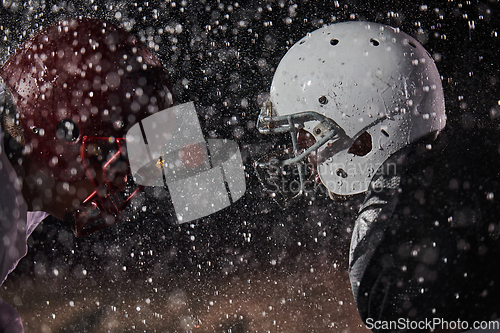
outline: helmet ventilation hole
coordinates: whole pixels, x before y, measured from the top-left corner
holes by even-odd
[[[337,39],[331,39],[330,42],[331,45],[334,46],[338,44],[339,42],[339,40]]]
[[[414,48],[416,48],[416,45],[411,41],[409,41],[408,44]]]
[[[320,104],[324,105],[328,103],[328,99],[327,97],[323,95],[324,96],[320,96],[318,100]]]
[[[380,44],[378,40],[371,38],[373,39],[370,39],[371,44],[374,46],[379,46],[379,44]]]
[[[382,129],[381,132],[384,136],[389,137],[390,136],[388,132],[386,130]]]

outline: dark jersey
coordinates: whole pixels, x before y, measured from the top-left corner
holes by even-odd
[[[350,278],[357,307],[364,322],[393,321],[404,323],[406,319],[417,322],[436,318],[449,321],[466,321],[470,329],[476,320],[493,320],[499,318],[500,266],[499,225],[500,195],[498,188],[500,166],[498,144],[488,138],[495,138],[494,133],[472,133],[455,141],[445,133],[432,143],[422,142],[400,152],[389,158],[373,179],[355,226],[350,250]],[[409,326],[404,324],[394,330],[403,330]]]

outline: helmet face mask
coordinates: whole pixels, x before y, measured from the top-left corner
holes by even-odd
[[[273,114],[272,105],[269,100],[263,107],[257,121],[257,128],[261,134],[274,134],[289,133],[292,144],[291,148],[279,149],[263,156],[256,161],[255,165],[259,179],[280,205],[284,207],[290,205],[303,195],[307,184],[311,181],[312,174],[306,175],[311,171],[315,171],[316,166],[308,163],[310,155],[328,142],[345,142],[349,140],[342,128],[332,120],[315,111],[305,111],[283,116],[277,116]],[[299,131],[303,131],[307,122],[316,122],[313,131],[317,140],[304,145],[304,141],[300,139]],[[298,179],[292,179],[289,175],[296,175]]]
[[[76,236],[85,236],[115,224],[123,218],[123,211],[130,203],[133,198],[143,190],[144,186],[139,186],[124,199],[121,193],[125,188],[130,169],[126,152],[125,139],[108,137],[99,138],[93,137],[83,137],[80,155],[87,174],[87,178],[91,181],[95,189],[91,194],[86,197],[78,208],[75,213],[75,229],[74,231]]]
[[[389,156],[404,147],[430,133],[439,131],[444,127],[446,120],[443,95],[440,77],[433,60],[427,52],[415,39],[393,28],[379,24],[364,22],[345,22],[323,27],[309,34],[289,49],[276,70],[271,87],[269,100],[261,111],[257,125],[260,132],[266,134],[287,131],[291,133],[293,146],[297,147],[297,129],[303,129],[312,135],[317,142],[299,154],[295,147],[295,158],[283,160],[280,165],[296,164],[316,151],[317,170],[322,183],[334,194],[344,196],[352,195],[366,191],[373,175]]]

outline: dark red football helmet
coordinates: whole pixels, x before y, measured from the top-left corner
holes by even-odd
[[[120,201],[119,190],[111,184],[119,177],[123,180],[129,173],[124,142],[125,133],[136,123],[154,113],[169,107],[174,103],[168,76],[157,59],[133,36],[111,24],[96,19],[71,19],[43,29],[21,45],[0,70],[0,75],[9,91],[16,106],[27,149],[31,157],[43,173],[57,180],[71,183],[90,178],[96,190],[82,202],[82,207],[76,211],[76,235],[81,236],[112,225],[120,219],[120,212],[128,203],[133,195]],[[99,215],[86,214],[85,207],[99,208]]]

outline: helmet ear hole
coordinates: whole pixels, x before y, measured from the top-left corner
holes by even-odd
[[[56,136],[57,140],[61,141],[70,142],[74,142],[78,140],[79,136],[79,129],[76,123],[74,122],[70,119],[64,119],[60,121],[59,120],[56,131]]]
[[[378,40],[372,38],[371,37],[370,42],[373,46],[379,46],[380,44]]]
[[[372,149],[372,139],[371,135],[367,132],[365,132],[362,134],[357,138],[349,149],[348,152],[357,156],[364,156],[368,154]]]

